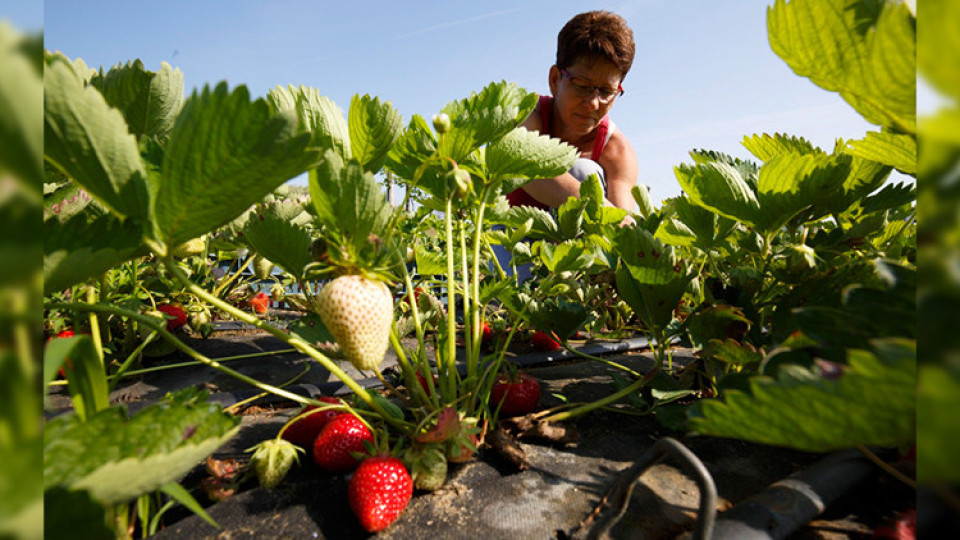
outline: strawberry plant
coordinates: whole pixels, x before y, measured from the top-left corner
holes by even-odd
[[[536,96],[504,81],[444,106],[431,124],[416,114],[406,124],[389,101],[355,95],[346,114],[312,87],[277,87],[261,100],[223,83],[183,96],[182,75],[168,65],[149,73],[138,61],[97,72],[60,54],[46,53],[43,78],[45,159],[44,226],[44,304],[51,336],[66,327],[89,329],[90,334],[50,342],[43,372],[48,382],[69,356],[68,389],[75,413],[48,423],[50,452],[93,433],[139,434],[139,414],[128,421],[107,400],[109,388],[134,358],[162,344],[256,388],[307,405],[277,436],[253,447],[253,469],[264,486],[277,486],[297,460],[297,445],[336,474],[356,467],[367,445],[391,443],[407,463],[380,454],[362,461],[350,481],[350,505],[367,531],[382,530],[398,517],[416,487],[436,490],[446,479],[448,464],[471,459],[492,420],[532,412],[540,396],[532,379],[500,380],[504,359],[518,332],[531,333],[533,347],[568,348],[575,332],[642,332],[651,338],[656,368],[645,376],[623,367],[610,394],[590,404],[562,404],[541,421],[564,420],[621,402],[645,414],[695,395],[717,396],[693,407],[688,426],[698,432],[821,451],[856,444],[899,445],[911,442],[916,331],[908,322],[916,312],[915,196],[911,185],[886,183],[892,169],[915,175],[916,131],[905,74],[912,72],[909,48],[913,20],[902,5],[891,2],[853,22],[844,2],[776,1],[768,20],[772,47],[796,72],[839,94],[880,130],[825,151],[800,138],[782,134],[749,136],[742,141],[756,162],[698,149],[675,171],[683,193],[655,209],[642,188],[634,191],[640,214],[607,207],[596,176],[553,213],[507,206],[503,195],[533,178],[550,177],[570,169],[576,149],[518,126],[534,107]],[[351,403],[308,399],[236,372],[188,347],[180,337],[185,323],[200,334],[214,314],[250,324],[318,362],[355,394]],[[52,462],[46,489],[52,500],[80,495],[122,517],[121,504],[158,489],[190,504],[174,483],[181,467],[128,486],[92,485],[127,462],[106,459],[65,472]],[[162,443],[142,461],[193,460],[232,432],[222,413],[206,410],[213,425],[180,446]],[[352,366],[382,378],[388,397],[366,389],[317,346],[333,339]],[[305,315],[282,330],[260,317],[271,299],[290,303]],[[522,283],[491,255],[494,243],[512,252],[514,263],[530,263],[533,278]],[[674,369],[670,347],[679,339],[691,344],[699,358],[682,372]],[[173,419],[199,414],[199,396],[179,396],[170,401]],[[383,174],[406,189],[402,205],[392,206],[377,179]],[[390,383],[379,370],[388,346],[397,356],[400,384]],[[279,186],[304,171],[309,175],[309,197],[293,195]],[[844,412],[842,419],[813,414],[824,404]],[[253,287],[253,277],[274,281],[269,293]],[[889,71],[880,56],[903,49]],[[234,260],[220,276],[220,262]]]
[[[702,345],[705,358],[736,370],[725,384],[723,400],[702,400],[691,412],[690,427],[698,432],[818,451],[854,446],[908,446],[915,437],[914,402],[917,329],[910,323],[916,312],[916,271],[911,262],[916,222],[913,187],[905,184],[884,184],[892,168],[915,175],[916,133],[914,114],[914,18],[902,3],[886,2],[859,25],[850,24],[855,14],[820,3],[780,0],[769,10],[768,27],[771,45],[795,72],[840,95],[866,119],[882,128],[857,141],[840,141],[829,154],[802,139],[784,135],[747,137],[742,143],[763,163],[759,165],[708,152],[692,152],[695,164],[677,167],[677,175],[686,195],[665,238],[680,240],[681,225],[710,224],[701,210],[690,212],[691,204],[717,215],[708,240],[681,240],[684,244],[730,255],[710,262],[712,307],[693,313],[685,326]],[[837,416],[817,414],[811,407],[842,411]],[[737,318],[745,323],[735,335],[726,335]],[[855,61],[860,68],[854,72],[835,68]],[[896,49],[895,61],[878,51]]]

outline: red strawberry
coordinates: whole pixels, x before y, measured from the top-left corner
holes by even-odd
[[[557,338],[555,333],[551,332],[550,334],[538,330],[531,336],[530,343],[534,350],[547,352],[559,349],[561,346]]]
[[[389,343],[390,330],[393,320],[393,299],[391,293],[383,282],[373,280],[360,275],[345,275],[336,278],[324,286],[317,296],[316,306],[323,323],[337,341],[347,359],[359,370],[364,371],[375,370],[383,360]]]
[[[515,416],[524,415],[534,411],[540,399],[540,386],[536,379],[525,373],[518,373],[514,378],[501,374],[495,382],[490,395],[490,402],[491,408],[495,408],[502,402],[500,416]]]
[[[262,314],[267,312],[269,306],[270,298],[265,292],[259,292],[249,299],[248,303],[255,313]]]
[[[481,342],[485,344],[490,342],[493,337],[493,331],[488,322],[484,322],[482,326]]]
[[[413,491],[413,481],[402,461],[395,457],[371,457],[362,462],[353,474],[348,486],[348,503],[363,528],[369,532],[376,532],[384,529],[396,520],[410,501]]]
[[[917,515],[915,509],[910,509],[897,514],[893,520],[876,528],[873,532],[872,538],[877,539],[906,540],[914,540],[916,536]]]
[[[67,338],[75,336],[75,332],[71,329],[65,329],[57,334],[54,338]],[[58,368],[58,373],[59,377],[64,379],[66,378],[66,374],[63,367]],[[69,358],[65,359],[65,364],[67,365],[68,369],[72,369],[72,365]],[[49,338],[52,340],[53,338]]]
[[[313,446],[314,461],[323,469],[333,472],[346,472],[356,467],[359,462],[351,453],[365,451],[363,440],[374,444],[374,437],[367,427],[355,416],[351,414],[343,414],[332,419],[323,428],[315,439]]]
[[[162,304],[157,306],[157,310],[161,312],[167,316],[167,320],[166,327],[167,331],[171,332],[175,331],[183,326],[187,323],[188,318],[186,313],[180,306],[171,304]]]
[[[323,427],[334,418],[345,413],[341,410],[327,409],[304,416],[288,425],[283,432],[282,438],[302,448],[312,448],[315,440]],[[331,404],[340,404],[340,400],[332,397],[320,397],[319,401]],[[313,405],[307,405],[299,413],[301,414],[320,408]]]

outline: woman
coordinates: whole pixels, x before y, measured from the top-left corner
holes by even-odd
[[[579,149],[581,157],[571,170],[557,177],[533,180],[507,195],[512,206],[533,206],[545,209],[558,207],[570,197],[579,197],[579,184],[591,174],[598,174],[603,185],[607,204],[632,211],[636,206],[630,191],[637,181],[638,169],[636,154],[624,134],[617,129],[607,115],[617,98],[623,94],[622,82],[632,65],[635,49],[632,32],[622,17],[607,11],[593,11],[576,15],[559,32],[556,62],[549,70],[548,80],[552,96],[542,96],[535,109],[522,125],[529,130],[553,136]]]

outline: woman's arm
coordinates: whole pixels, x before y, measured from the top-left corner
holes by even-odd
[[[600,158],[600,163],[606,174],[607,189],[606,197],[613,205],[632,212],[636,210],[636,203],[631,192],[632,188],[637,184],[639,169],[637,158],[632,146],[623,134],[618,129],[612,136]]]

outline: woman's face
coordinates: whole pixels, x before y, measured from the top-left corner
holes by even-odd
[[[551,91],[555,98],[555,106],[564,130],[575,135],[587,134],[594,130],[613,105],[619,93],[621,78],[619,70],[607,60],[581,57],[565,68],[551,67],[549,77]]]

